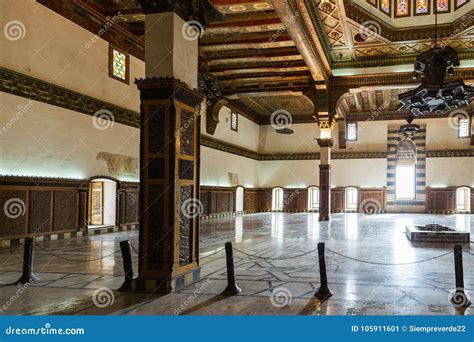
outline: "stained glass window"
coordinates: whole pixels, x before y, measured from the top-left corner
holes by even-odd
[[[467,118],[461,118],[459,121],[459,137],[462,138],[466,137],[470,137],[470,132],[469,128],[470,120]]]
[[[429,9],[429,0],[416,0],[415,11],[416,14],[428,14],[430,10]]]
[[[238,131],[238,114],[234,112],[231,112],[231,129],[234,131]]]
[[[113,47],[109,47],[109,76],[116,79],[124,82],[128,84],[129,72],[129,58],[127,54]]]
[[[397,17],[408,16],[409,14],[409,1],[411,0],[396,0],[395,15]]]
[[[356,141],[357,139],[357,123],[348,123],[347,126],[347,140],[350,141]]]
[[[469,0],[455,0],[456,8],[457,9],[461,7],[466,4]]]
[[[380,10],[389,15],[391,14],[391,0],[380,0]]]
[[[444,12],[448,12],[449,10],[449,0],[437,0],[437,11],[440,13]]]
[[[118,77],[125,80],[126,76],[126,55],[114,49],[113,52],[113,72],[114,76]]]

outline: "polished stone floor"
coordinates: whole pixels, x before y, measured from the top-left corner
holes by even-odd
[[[18,278],[22,263],[22,248],[0,251],[0,283],[4,284],[0,293],[0,314],[66,314],[193,315],[223,314],[228,315],[337,315],[474,314],[474,309],[456,310],[449,302],[450,292],[455,288],[452,243],[423,244],[414,246],[404,235],[406,225],[437,223],[474,233],[474,215],[383,214],[377,215],[351,214],[334,214],[331,222],[318,222],[318,214],[263,213],[226,218],[208,220],[201,222],[201,281],[179,292],[162,296],[111,292],[119,287],[123,279],[122,262],[118,243],[127,238],[137,247],[137,232],[127,232],[40,243],[36,251],[35,268],[41,281],[26,287],[18,294],[18,287],[10,284]],[[227,284],[223,246],[228,240],[234,243],[237,282],[242,291],[239,295],[228,297],[219,296]],[[326,242],[326,258],[329,286],[334,295],[322,303],[313,297],[320,284],[318,260],[316,249],[318,242]],[[464,269],[465,287],[472,300],[474,292],[474,244],[464,244]],[[104,292],[105,303],[97,300]]]

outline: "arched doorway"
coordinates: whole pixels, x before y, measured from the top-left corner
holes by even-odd
[[[274,188],[272,191],[272,211],[283,211],[283,189],[281,188]]]
[[[313,186],[308,188],[308,211],[318,211],[319,209],[319,188],[315,186]]]
[[[244,189],[242,186],[238,186],[236,189],[236,214],[243,214],[244,210]]]
[[[357,211],[358,199],[357,200],[358,195],[357,188],[353,187],[347,187],[345,190],[345,211],[353,212]]]
[[[117,184],[115,180],[107,178],[94,178],[90,180],[89,189],[89,199],[88,228],[91,229],[107,226],[116,226],[116,220]]]
[[[461,213],[469,213],[471,204],[470,202],[471,190],[469,187],[458,187],[456,191],[456,212]]]

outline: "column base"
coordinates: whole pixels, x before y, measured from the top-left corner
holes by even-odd
[[[330,217],[328,216],[319,216],[319,221],[330,221]]]
[[[174,292],[179,291],[191,284],[196,282],[200,280],[200,266],[199,268],[180,274],[170,278],[160,279],[151,279],[143,277],[139,277],[134,279],[132,283],[132,291],[136,292],[147,293],[166,294]]]

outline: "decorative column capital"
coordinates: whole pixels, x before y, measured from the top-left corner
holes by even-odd
[[[145,78],[137,79],[134,81],[141,93],[141,100],[166,99],[175,99],[192,107],[196,107],[200,105],[204,99],[204,95],[203,95],[195,89],[191,89],[188,85],[173,77],[154,77],[150,78]]]
[[[318,126],[321,130],[323,129],[327,129],[332,130],[334,128],[335,124],[335,120],[320,120],[322,119],[318,120]]]
[[[317,141],[319,146],[322,147],[329,147],[329,148],[333,147],[334,143],[334,142],[333,138],[318,138]]]

